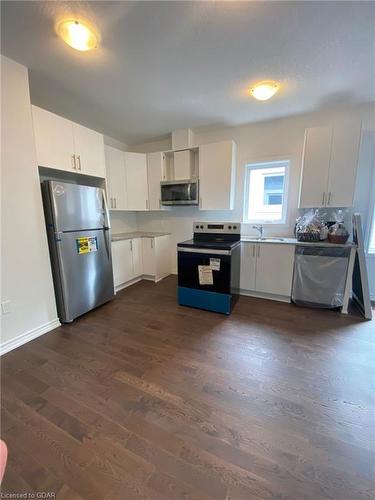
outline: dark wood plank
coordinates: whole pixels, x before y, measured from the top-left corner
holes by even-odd
[[[357,315],[343,316],[336,312],[298,308],[294,305],[241,297],[231,317],[177,306],[175,297],[176,278],[170,277],[157,284],[141,282],[119,293],[114,301],[2,357],[2,437],[9,445],[9,461],[2,488],[4,492],[54,491],[60,499],[153,500],[247,500],[251,499],[308,500],[372,500],[375,485],[374,384],[375,327],[373,322],[365,322]]]

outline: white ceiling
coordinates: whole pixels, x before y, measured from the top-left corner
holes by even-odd
[[[30,68],[31,94],[34,103],[128,143],[141,142],[164,135],[177,128],[206,126],[210,124],[239,124],[299,113],[341,101],[364,102],[375,100],[374,38],[375,2],[211,2],[84,2],[2,1],[1,52]],[[58,17],[71,14],[80,16],[93,22],[101,32],[102,42],[99,49],[90,53],[80,53],[65,45],[54,33],[54,22]],[[259,103],[246,95],[249,84],[262,79],[275,79],[281,82],[282,90],[270,101]]]

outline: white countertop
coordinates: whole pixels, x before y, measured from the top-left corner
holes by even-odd
[[[111,240],[113,241],[117,241],[130,239],[141,238],[154,238],[164,236],[172,234],[168,232],[148,232],[136,231],[138,232],[134,232],[118,233],[112,234]]]
[[[285,244],[303,246],[338,247],[351,247],[356,245],[353,242],[349,241],[344,244],[339,244],[331,243],[326,240],[317,242],[303,242],[299,241],[295,238],[285,237],[270,237],[266,239],[261,240],[256,237],[245,236],[241,236],[241,242],[253,243],[272,244]]]

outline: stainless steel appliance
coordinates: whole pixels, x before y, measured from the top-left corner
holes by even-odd
[[[292,301],[298,305],[321,308],[334,308],[343,306],[344,293],[348,267],[350,250],[350,246],[343,246],[333,247],[321,246],[317,243],[312,246],[296,245],[292,294]]]
[[[234,304],[238,296],[240,275],[240,246],[241,224],[234,222],[221,223],[215,222],[194,222],[194,236],[192,240],[182,242],[177,244],[178,258],[178,298],[179,304],[227,314],[231,313]]]
[[[110,225],[104,189],[49,180],[42,183],[43,199],[54,284],[59,318],[63,322],[71,322],[77,317],[113,298],[114,292],[111,253]]]
[[[198,179],[187,179],[183,180],[163,181],[161,183],[161,205],[198,205],[199,196],[198,189]]]

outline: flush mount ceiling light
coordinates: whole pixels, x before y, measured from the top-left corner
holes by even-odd
[[[258,100],[264,101],[269,99],[279,90],[279,86],[277,82],[273,81],[263,81],[253,86],[250,90],[250,92],[253,97]]]
[[[99,43],[99,35],[86,23],[78,20],[66,19],[57,23],[56,28],[57,34],[69,45],[73,48],[80,51],[88,51],[97,48]]]

